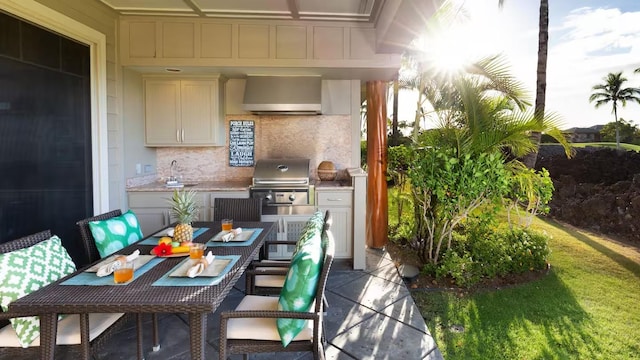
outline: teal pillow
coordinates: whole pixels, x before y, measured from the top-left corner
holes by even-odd
[[[293,255],[290,267],[287,273],[283,287],[281,291],[278,303],[278,309],[282,311],[286,311],[309,312],[313,304],[317,288],[323,261],[323,253],[321,245],[321,232],[318,228],[312,231],[308,231],[304,242],[298,247]],[[287,346],[300,332],[305,326],[307,320],[299,319],[277,318],[277,327],[283,346]]]
[[[101,259],[143,238],[142,232],[136,215],[130,210],[119,216],[106,220],[89,222],[89,226],[95,241],[96,246],[101,257]]]
[[[54,235],[49,239],[27,248],[13,251],[8,253],[0,254],[0,305],[3,311],[7,311],[10,303],[31,293],[75,271],[75,265],[58,237]],[[40,323],[38,317],[23,317],[9,319],[22,346],[26,349],[39,335],[39,327]]]
[[[324,212],[319,210],[318,210],[308,219],[303,228],[300,234],[300,237],[296,244],[294,252],[299,250],[308,240],[308,239],[313,237],[317,232],[321,232],[324,226]]]

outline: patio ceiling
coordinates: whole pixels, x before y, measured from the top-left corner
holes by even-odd
[[[424,30],[424,23],[445,0],[99,0],[122,15],[153,16],[179,16],[209,18],[232,18],[239,19],[327,21],[367,23],[376,28],[376,48],[379,53],[402,53],[413,39]]]
[[[374,22],[380,10],[383,0],[246,0],[100,0],[123,15],[161,15],[236,18],[271,19],[318,20]]]

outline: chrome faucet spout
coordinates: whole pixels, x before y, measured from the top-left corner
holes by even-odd
[[[176,181],[176,178],[174,174],[174,167],[177,166],[177,161],[173,159],[170,165],[170,176],[169,181]]]

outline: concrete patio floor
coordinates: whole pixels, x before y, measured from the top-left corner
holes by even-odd
[[[388,254],[384,251],[369,249],[367,253],[367,271],[353,271],[347,262],[336,260],[331,270],[326,291],[329,306],[325,320],[325,330],[328,343],[325,349],[326,359],[443,359],[408,290]],[[161,349],[156,352],[151,351],[150,319],[146,319],[149,331],[145,331],[145,360],[175,360],[190,359],[188,321],[186,315],[161,314],[159,318]],[[135,343],[136,339],[135,324],[133,323],[109,340],[96,356],[98,360],[136,359]],[[208,317],[208,338],[206,348],[206,359],[218,359],[219,312],[234,309],[244,296],[244,278],[242,278],[217,311]],[[251,355],[251,359],[306,360],[313,358],[311,353],[268,353]],[[70,359],[64,353],[56,354],[56,359]],[[233,355],[230,359],[241,359],[242,355]]]

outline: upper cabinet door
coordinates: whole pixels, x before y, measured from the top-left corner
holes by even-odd
[[[195,77],[189,78],[170,78],[159,76],[148,76],[145,80],[145,146],[221,146],[225,144],[224,133],[224,113],[220,87],[220,80],[216,78],[199,79]]]
[[[146,79],[144,88],[145,94],[145,145],[150,146],[175,145],[180,144],[181,136],[181,131],[180,118],[181,114],[180,93],[180,82],[173,80]]]
[[[217,81],[208,81],[191,80],[187,81],[181,81],[181,111],[183,138],[183,143],[194,144],[212,144],[216,142],[217,129],[216,128],[217,122],[211,120],[217,118],[216,112],[218,107],[217,100]]]

